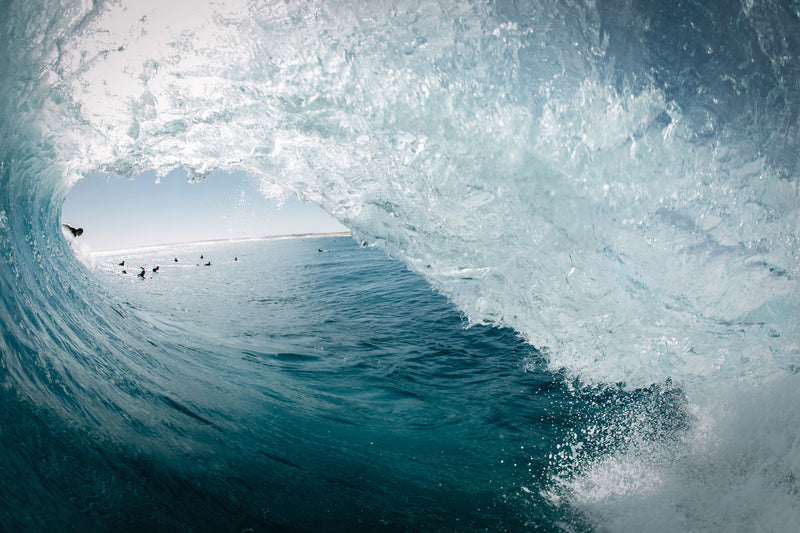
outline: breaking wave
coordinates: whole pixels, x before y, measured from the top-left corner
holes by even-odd
[[[181,165],[197,180],[215,171],[245,171],[260,178],[265,195],[292,194],[319,204],[365,242],[382,248],[423,276],[473,322],[512,328],[545,354],[549,368],[580,388],[636,391],[655,386],[684,395],[680,425],[665,442],[660,419],[640,403],[571,441],[554,461],[551,501],[567,500],[585,510],[592,523],[613,530],[733,530],[788,530],[800,514],[797,372],[800,356],[800,157],[800,4],[793,0],[715,3],[601,2],[269,2],[61,1],[3,2],[0,215],[4,386],[80,424],[91,424],[91,406],[63,381],[75,371],[59,364],[61,352],[80,353],[82,338],[113,338],[112,311],[90,273],[76,262],[59,232],[60,206],[73,183],[94,171],[133,175],[151,168],[163,173]],[[78,368],[117,376],[114,359],[88,362],[76,355]],[[63,315],[79,298],[82,312]]]

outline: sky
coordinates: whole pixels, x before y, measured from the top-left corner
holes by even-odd
[[[177,169],[159,179],[154,172],[146,172],[133,179],[111,175],[93,174],[74,185],[62,208],[62,222],[85,229],[80,241],[94,251],[102,251],[135,248],[153,245],[219,239],[247,238],[300,233],[319,233],[340,232],[348,230],[315,204],[302,202],[294,197],[287,198],[280,207],[277,199],[266,199],[259,190],[256,178],[240,173],[227,174],[217,173],[199,182],[189,184],[185,171]]]

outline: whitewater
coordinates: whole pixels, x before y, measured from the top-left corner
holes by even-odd
[[[727,2],[565,1],[515,2],[23,1],[0,4],[0,244],[0,404],[0,470],[7,481],[0,493],[1,528],[187,529],[362,530],[749,531],[793,531],[800,522],[800,261],[800,4],[796,0]],[[180,166],[198,181],[217,171],[244,171],[258,178],[265,196],[293,195],[318,204],[352,231],[352,241],[337,240],[348,274],[329,279],[317,268],[318,284],[343,299],[358,278],[400,307],[390,313],[431,319],[430,308],[448,314],[432,366],[394,354],[396,369],[427,385],[397,399],[398,408],[420,396],[438,398],[443,417],[420,440],[419,465],[381,470],[380,451],[361,452],[354,444],[362,431],[398,459],[395,437],[420,427],[418,417],[394,414],[392,426],[376,423],[386,398],[348,396],[377,377],[358,373],[319,404],[307,376],[337,342],[336,335],[315,322],[293,341],[293,369],[271,374],[275,387],[267,403],[276,415],[244,423],[264,385],[254,368],[230,356],[247,352],[223,320],[199,328],[195,318],[158,312],[158,300],[173,291],[216,298],[185,280],[163,289],[167,276],[138,285],[101,260],[81,263],[60,230],[60,209],[72,185],[93,171],[133,177],[149,169],[165,174]],[[491,384],[463,380],[454,395],[489,407],[518,385],[531,392],[528,404],[516,395],[495,417],[458,419],[451,449],[434,450],[453,405],[442,394],[453,383],[435,365],[468,352]],[[272,286],[269,266],[230,291],[238,303]],[[265,309],[244,305],[240,323],[279,333],[294,322],[264,321]],[[517,450],[536,441],[522,469],[504,470],[507,437]],[[305,257],[293,269],[335,256],[293,242],[286,257]],[[459,471],[459,449],[470,472],[481,468],[477,456],[493,459],[483,476]],[[273,503],[269,514],[247,500],[245,487]],[[419,326],[383,316],[403,338]],[[309,302],[305,281],[286,278],[300,301]],[[285,459],[294,442],[310,462]],[[394,495],[415,494],[408,513]],[[321,489],[313,473],[335,469]],[[370,324],[384,304],[356,320]],[[341,409],[352,402],[376,415]],[[410,286],[426,295],[403,299]],[[377,270],[359,271],[363,256]],[[188,330],[204,340],[184,343]],[[450,344],[482,347],[447,351]]]

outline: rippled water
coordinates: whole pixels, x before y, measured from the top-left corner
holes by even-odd
[[[567,434],[577,431],[593,407],[566,387],[562,379],[545,371],[539,354],[512,331],[468,325],[445,298],[433,292],[424,280],[378,250],[363,248],[348,237],[201,244],[109,254],[97,257],[95,276],[119,304],[112,328],[126,329],[131,322],[141,338],[123,349],[125,370],[110,376],[93,416],[102,424],[103,438],[90,444],[74,433],[67,442],[78,449],[63,451],[57,433],[70,429],[36,427],[43,441],[41,475],[66,479],[88,475],[76,497],[78,517],[61,514],[62,496],[58,483],[26,488],[25,494],[55,509],[46,516],[29,517],[9,509],[2,516],[10,527],[110,527],[116,523],[207,529],[237,527],[340,530],[407,529],[514,530],[535,525],[549,531],[565,514],[540,495],[555,471],[552,457]],[[84,346],[83,358],[108,359],[107,346]]]

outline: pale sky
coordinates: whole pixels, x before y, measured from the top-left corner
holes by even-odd
[[[95,174],[77,183],[70,192],[62,208],[62,222],[85,229],[80,241],[94,251],[125,249],[160,244],[206,240],[306,233],[342,232],[348,230],[315,204],[302,202],[291,196],[279,209],[277,200],[265,198],[259,191],[257,180],[242,173],[215,174],[198,183],[188,183],[185,171],[178,169],[157,180],[155,172],[146,172],[133,179]]]

